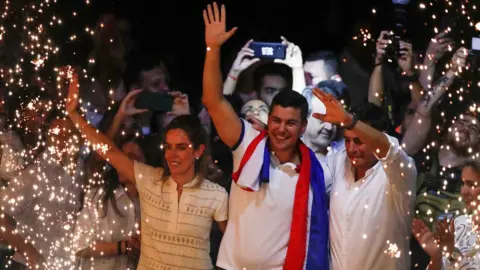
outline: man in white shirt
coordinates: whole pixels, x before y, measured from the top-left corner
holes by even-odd
[[[353,115],[345,111],[342,104],[331,95],[315,89],[314,93],[326,106],[326,115],[315,113],[314,117],[324,121],[345,126],[345,150],[328,158],[328,165],[332,174],[333,183],[330,193],[330,244],[333,269],[342,269],[354,270],[358,269],[381,270],[387,269],[391,270],[410,269],[409,247],[414,203],[415,183],[417,174],[414,162],[400,147],[397,139],[383,133],[378,130],[386,130],[388,126],[388,121],[379,107],[369,103],[362,104]]]
[[[222,93],[222,78],[220,70],[220,47],[236,30],[225,31],[225,10],[222,5],[221,14],[215,2],[212,10],[210,4],[204,12],[204,21],[206,26],[205,37],[207,48],[203,81],[203,102],[209,113],[220,137],[226,145],[233,149],[235,175],[230,196],[228,225],[221,244],[217,262],[217,266],[227,270],[247,269],[251,270],[260,269],[278,270],[283,269],[301,269],[305,266],[309,269],[328,269],[328,219],[323,171],[314,154],[300,140],[300,136],[305,130],[307,122],[308,104],[305,98],[295,91],[289,90],[282,91],[273,98],[266,131],[258,132],[247,122],[239,118]]]

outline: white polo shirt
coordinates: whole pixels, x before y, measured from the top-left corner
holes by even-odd
[[[213,221],[221,222],[227,220],[228,212],[228,194],[223,187],[206,179],[200,182],[198,177],[183,186],[183,191],[179,199],[176,182],[170,177],[163,182],[163,169],[154,167],[135,161],[134,169],[136,184],[139,193],[141,209],[141,256],[136,270],[162,270],[166,269],[179,270],[187,269],[198,270],[211,270],[213,266],[210,256],[210,234]]]
[[[229,218],[227,228],[222,240],[218,256],[217,266],[227,270],[239,270],[244,269],[253,270],[258,269],[281,270],[285,261],[289,240],[295,191],[299,175],[295,170],[298,163],[298,158],[291,163],[280,164],[275,156],[271,154],[270,175],[269,183],[261,184],[258,191],[250,192],[242,189],[237,184],[232,184],[229,205]],[[237,170],[247,147],[254,138],[260,133],[253,129],[248,122],[243,121],[243,131],[238,145],[233,152],[234,170]]]
[[[387,135],[391,145],[386,157],[380,159],[376,165],[366,172],[363,178],[355,182],[353,170],[345,150],[328,158],[328,165],[331,171],[333,180],[332,189],[330,195],[330,234],[332,265],[334,270],[354,270],[358,269],[379,270],[401,270],[410,269],[410,262],[409,249],[415,194],[415,183],[417,174],[414,161],[399,147],[398,140]],[[396,247],[401,255],[397,258]]]

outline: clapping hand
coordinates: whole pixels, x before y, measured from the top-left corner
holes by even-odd
[[[430,230],[422,221],[418,219],[414,219],[412,225],[412,231],[419,244],[420,244],[426,253],[431,257],[441,257],[441,250],[436,240],[435,239],[434,235]]]
[[[447,252],[451,254],[453,253],[454,249],[454,228],[451,228],[451,221],[447,220],[441,220],[443,221],[439,221],[436,225],[436,239],[439,244],[440,244],[441,248],[445,247]]]
[[[213,10],[210,4],[207,6],[207,10],[203,10],[203,17],[205,25],[205,40],[207,47],[211,49],[220,47],[234,34],[237,29],[237,27],[232,28],[230,31],[226,32],[226,10],[224,5],[222,5],[220,11],[216,2],[213,2]]]

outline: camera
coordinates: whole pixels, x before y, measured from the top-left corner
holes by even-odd
[[[399,58],[401,50],[400,49],[400,42],[401,38],[392,33],[387,35],[383,38],[390,41],[389,45],[385,48],[385,56],[388,61],[393,61]]]

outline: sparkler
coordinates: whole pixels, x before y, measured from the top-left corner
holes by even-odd
[[[74,231],[79,207],[79,195],[81,190],[86,188],[81,181],[85,176],[79,165],[80,137],[72,132],[76,130],[57,126],[51,129],[45,139],[37,129],[46,127],[25,128],[28,133],[39,133],[33,136],[37,142],[27,149],[16,148],[2,140],[2,159],[7,171],[18,173],[1,192],[3,196],[0,200],[3,221],[7,212],[18,223],[12,232],[25,238],[26,242],[34,246],[45,259],[45,266],[49,269],[64,269],[72,266],[75,259],[75,243],[79,237],[89,237],[85,235],[75,235]],[[73,71],[72,66],[56,67],[56,59],[62,52],[51,36],[55,29],[65,25],[64,19],[55,13],[56,0],[27,1],[19,0],[5,0],[1,13],[0,28],[0,76],[10,96],[19,95],[19,89],[27,89],[36,83],[41,92],[55,91],[61,104],[56,101],[33,97],[25,101],[15,113],[9,129],[22,128],[30,119],[25,119],[25,111],[42,118],[42,125],[46,124],[46,115],[52,110],[62,108],[65,96],[62,92],[72,77]],[[91,38],[97,31],[91,27],[85,27],[86,35],[71,33],[64,41],[75,42],[84,37]],[[89,179],[87,186],[102,183],[99,173]],[[86,69],[78,70],[85,80],[95,81],[95,78],[89,76]],[[99,219],[94,219],[89,234],[98,233],[105,234],[109,232],[92,231]],[[109,147],[95,144],[92,148],[107,152]],[[85,59],[86,64],[95,64],[95,58]],[[51,77],[43,74],[56,74],[56,80],[50,83]],[[3,132],[0,136],[14,136],[13,133]],[[51,233],[61,233],[63,237],[52,237]],[[10,230],[6,226],[1,226],[1,231]],[[75,17],[79,14],[74,10],[71,15]],[[91,153],[89,149],[85,149],[83,154]],[[19,213],[30,212],[27,217]],[[86,202],[86,207],[91,207],[91,202]],[[25,259],[29,254],[21,254]],[[85,5],[89,5],[90,1],[86,0]],[[47,242],[54,238],[54,242]],[[128,235],[133,232],[124,232]]]

